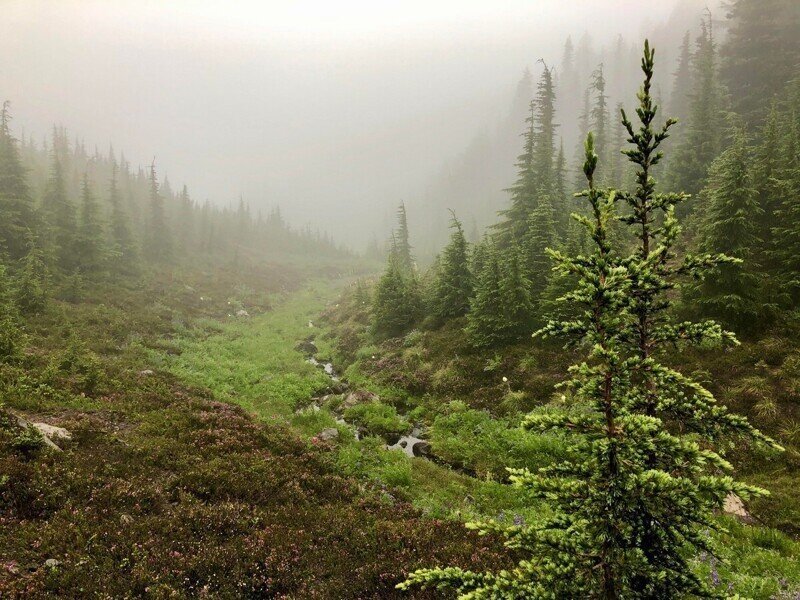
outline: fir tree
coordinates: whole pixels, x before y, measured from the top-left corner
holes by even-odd
[[[697,194],[704,185],[709,165],[723,149],[724,129],[723,96],[718,80],[716,43],[713,36],[711,19],[709,15],[701,24],[701,31],[696,41],[696,48],[692,58],[692,93],[690,98],[689,115],[686,133],[681,143],[677,146],[674,157],[669,166],[668,179],[672,189],[681,189],[691,194]]]
[[[708,253],[721,252],[739,261],[721,264],[706,274],[703,279],[689,294],[689,298],[699,304],[705,314],[720,321],[725,325],[748,330],[761,321],[766,309],[760,296],[761,278],[758,274],[758,265],[754,259],[757,249],[764,242],[758,236],[758,225],[762,211],[758,203],[757,191],[753,188],[750,167],[752,161],[746,135],[742,129],[737,127],[730,147],[719,156],[710,167],[708,184],[699,196],[706,207],[700,233],[700,251]]]
[[[548,283],[551,263],[547,255],[546,249],[554,247],[556,240],[556,232],[554,212],[548,196],[544,195],[539,198],[537,206],[529,217],[528,229],[526,237],[523,241],[522,248],[524,255],[525,274],[529,284],[529,295],[532,302],[536,303]]]
[[[77,266],[75,252],[76,248],[77,218],[77,211],[67,192],[61,159],[59,157],[59,146],[56,135],[54,135],[51,170],[43,200],[43,206],[47,219],[48,228],[52,233],[50,240],[52,251],[57,258],[58,265],[66,272],[70,272]]]
[[[480,270],[475,271],[476,275],[475,292],[471,299],[466,331],[473,345],[479,348],[498,347],[507,341],[504,334],[505,324],[503,298],[501,290],[502,273],[497,249],[484,241],[476,251],[479,261]]]
[[[716,594],[691,570],[692,551],[713,551],[704,530],[716,528],[711,511],[720,508],[728,494],[761,494],[763,490],[735,482],[727,473],[732,467],[714,448],[723,436],[738,434],[768,445],[775,444],[750,426],[744,418],[729,414],[700,384],[659,362],[660,352],[681,343],[719,343],[730,336],[714,323],[672,323],[668,317],[669,295],[681,274],[697,274],[731,260],[723,256],[701,255],[676,264],[672,247],[680,232],[673,207],[687,197],[682,194],[656,194],[651,169],[662,159],[658,149],[674,120],[657,130],[652,125],[656,113],[651,94],[653,54],[646,41],[642,66],[645,76],[637,112],[641,124],[637,131],[623,112],[623,121],[633,147],[625,152],[637,168],[637,190],[619,195],[635,212],[622,220],[638,231],[641,248],[625,257],[610,244],[607,225],[615,218],[616,192],[597,189],[593,183],[598,159],[591,135],[587,138],[584,170],[589,186],[582,196],[588,200],[591,217],[578,217],[591,235],[593,252],[573,257],[552,251],[559,270],[576,275],[578,285],[564,300],[584,309],[572,320],[550,322],[539,334],[564,336],[587,351],[586,359],[570,370],[571,378],[563,385],[569,394],[565,408],[527,416],[522,426],[536,434],[558,431],[572,440],[569,458],[535,473],[527,469],[511,469],[513,484],[529,497],[548,499],[551,511],[534,524],[522,525],[493,521],[468,525],[481,532],[505,536],[507,545],[523,556],[515,569],[492,573],[474,573],[455,568],[426,569],[413,573],[401,588],[416,584],[454,588],[465,598],[645,598],[712,597]]]
[[[452,212],[451,227],[452,231],[449,244],[445,247],[438,265],[432,302],[432,313],[437,319],[442,320],[464,316],[469,310],[469,299],[472,295],[473,287],[472,274],[469,267],[469,253],[468,246],[461,223]]]
[[[373,304],[373,333],[377,338],[381,339],[401,336],[411,330],[421,316],[421,308],[422,302],[419,286],[414,273],[408,271],[397,254],[391,253],[387,263],[387,267],[376,288]]]
[[[111,177],[109,183],[110,224],[109,229],[111,246],[110,253],[113,262],[124,272],[129,272],[135,267],[137,251],[129,223],[129,216],[123,205],[118,184],[118,178],[119,168],[112,154],[111,163]]]
[[[23,261],[21,271],[17,274],[16,289],[16,302],[23,314],[34,314],[42,311],[47,303],[49,291],[49,273],[43,251],[36,242],[32,241],[29,249]]]
[[[590,113],[590,124],[595,140],[595,146],[597,149],[598,155],[604,159],[604,170],[609,161],[605,160],[609,157],[609,121],[608,96],[606,93],[606,83],[603,64],[600,64],[592,74],[591,88],[595,95],[595,102]],[[608,179],[608,173],[601,172],[597,179],[606,182]]]
[[[26,173],[21,160],[17,141],[10,132],[10,122],[9,103],[4,101],[0,115],[0,254],[6,253],[11,260],[20,259],[25,255],[31,233],[31,229],[35,227],[35,213],[26,178]]]
[[[160,191],[154,160],[150,168],[149,182],[150,196],[150,216],[148,236],[148,244],[146,248],[147,256],[154,261],[163,263],[171,261],[173,247],[170,230],[166,220],[163,196]]]
[[[414,264],[410,242],[410,238],[405,205],[401,202],[397,211],[398,226],[394,238],[396,246],[395,247],[396,257],[400,268],[409,272],[413,270]]]
[[[104,257],[104,249],[103,226],[101,220],[99,204],[90,186],[88,174],[84,173],[81,194],[80,220],[76,246],[76,258],[83,273],[92,273],[99,270]]]

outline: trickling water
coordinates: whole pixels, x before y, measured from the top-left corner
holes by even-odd
[[[421,432],[419,428],[415,427],[412,431],[410,435],[403,436],[393,445],[387,445],[387,449],[394,450],[402,450],[407,456],[411,457],[415,456],[413,449],[416,444],[425,441],[420,438]]]
[[[314,356],[307,358],[307,362],[315,366],[322,367],[326,374],[334,381],[339,381],[339,378],[335,371],[333,366],[331,362],[320,362]]]

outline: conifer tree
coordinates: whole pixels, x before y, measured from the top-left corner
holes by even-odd
[[[43,251],[33,239],[27,253],[22,262],[22,267],[16,278],[16,302],[22,314],[34,314],[42,311],[47,303],[50,278]]]
[[[750,167],[752,160],[745,131],[736,127],[731,145],[714,161],[709,170],[709,182],[699,196],[706,207],[700,231],[700,251],[707,253],[722,252],[738,261],[722,264],[705,274],[702,281],[689,292],[688,297],[702,308],[704,314],[736,329],[750,329],[765,316],[766,307],[760,298],[761,278],[758,274],[759,266],[755,260],[757,249],[764,242],[758,236],[758,225],[762,211],[758,203],[757,191],[753,187]]]
[[[531,291],[533,287],[527,275],[527,270],[524,263],[527,258],[521,251],[513,251],[505,254],[501,263],[500,297],[503,304],[501,336],[503,342],[511,343],[529,337],[533,330],[533,305],[531,297]]]
[[[419,286],[414,273],[408,271],[402,263],[398,254],[392,253],[387,262],[387,267],[376,287],[373,303],[373,333],[377,338],[381,339],[401,336],[411,330],[421,316],[422,301]]]
[[[536,303],[546,286],[549,279],[551,265],[546,250],[554,247],[556,240],[556,231],[554,213],[549,196],[543,195],[539,199],[536,207],[529,217],[528,230],[521,246],[524,255],[525,275],[529,283],[529,292],[530,300]]]
[[[611,246],[607,226],[615,218],[616,192],[594,187],[597,159],[591,135],[587,138],[584,170],[589,186],[583,194],[590,206],[591,217],[578,217],[591,235],[593,251],[573,257],[552,251],[558,269],[575,275],[579,285],[564,300],[583,308],[575,319],[550,322],[539,334],[564,336],[587,351],[586,359],[570,370],[571,378],[563,385],[569,394],[565,408],[527,416],[522,426],[538,434],[559,430],[572,441],[569,459],[535,473],[527,469],[511,469],[513,484],[529,496],[547,499],[552,510],[537,523],[520,525],[494,521],[468,525],[482,532],[505,536],[507,546],[523,555],[516,568],[495,573],[476,573],[454,568],[423,569],[412,574],[401,588],[416,584],[454,588],[465,598],[642,598],[715,597],[714,591],[691,569],[692,552],[713,551],[704,530],[716,528],[711,512],[720,507],[728,494],[762,494],[763,490],[739,483],[726,474],[732,467],[715,449],[722,437],[737,435],[777,447],[742,418],[726,412],[700,384],[658,361],[664,349],[683,343],[717,343],[733,338],[714,323],[673,323],[668,316],[669,296],[681,274],[697,274],[731,260],[721,255],[702,255],[675,262],[673,246],[680,232],[673,207],[687,197],[682,194],[656,194],[651,169],[663,158],[658,150],[674,120],[668,120],[660,130],[653,127],[656,110],[651,94],[654,55],[646,41],[642,63],[645,78],[636,112],[642,124],[636,130],[623,112],[623,121],[633,147],[625,153],[637,167],[637,189],[619,195],[634,211],[621,219],[637,231],[641,247],[627,257]]]
[[[405,205],[401,202],[397,211],[398,227],[394,235],[395,250],[398,266],[402,269],[408,272],[412,271],[414,266],[414,262],[412,254],[412,248],[410,244],[410,238]]]
[[[111,163],[111,177],[109,183],[110,225],[109,229],[112,261],[124,272],[129,272],[134,269],[137,256],[137,249],[134,241],[129,222],[129,216],[123,205],[118,184],[119,168],[112,154]]]
[[[8,274],[5,266],[0,262],[0,364],[13,360],[19,355],[22,338],[22,333],[20,329],[18,310],[14,300],[12,280]]]
[[[147,247],[146,251],[149,259],[162,263],[171,261],[173,247],[170,230],[166,220],[163,195],[161,195],[155,167],[155,160],[150,167],[149,181],[150,199],[150,216]]]
[[[20,259],[25,255],[32,230],[35,226],[35,211],[26,179],[26,174],[21,160],[17,140],[13,137],[10,128],[9,102],[4,102],[0,111],[0,255],[4,253],[12,260]]]
[[[83,273],[92,273],[98,271],[104,258],[104,237],[99,204],[91,188],[87,172],[84,174],[81,193],[80,220],[76,246],[76,258]]]
[[[603,166],[603,171],[607,170],[608,159],[609,155],[609,120],[608,97],[606,93],[606,83],[603,64],[600,64],[592,74],[591,88],[595,94],[595,103],[591,110],[590,117],[591,129],[594,135],[595,145],[599,156],[604,159]],[[598,174],[598,180],[605,182],[608,178],[608,173],[602,172]]]
[[[713,34],[711,19],[710,15],[701,22],[701,31],[696,41],[696,47],[692,59],[692,93],[690,97],[689,114],[685,135],[676,148],[673,160],[669,163],[668,180],[671,188],[684,190],[691,194],[697,194],[704,184],[710,164],[722,150],[725,130],[722,91],[719,83],[717,59],[717,49]]]
[[[504,334],[505,322],[503,299],[501,289],[502,273],[497,249],[485,241],[476,250],[480,264],[480,269],[476,271],[475,292],[471,299],[466,331],[473,345],[479,348],[498,347],[507,341]]]
[[[531,101],[529,114],[526,120],[527,126],[522,135],[523,139],[523,150],[517,159],[517,178],[513,186],[505,190],[510,194],[510,206],[506,209],[499,212],[500,221],[492,226],[497,232],[498,242],[505,247],[522,240],[525,235],[528,218],[534,207],[538,190],[538,183],[535,171],[534,154],[536,137],[535,114],[535,102]]]
[[[59,154],[57,139],[53,139],[52,158],[51,170],[43,200],[43,206],[47,219],[48,228],[52,233],[50,240],[52,252],[56,257],[58,264],[64,272],[71,272],[76,266],[77,211],[67,192],[62,164]]]
[[[452,212],[451,225],[452,231],[449,244],[445,248],[441,256],[436,273],[432,303],[432,313],[437,319],[442,320],[464,316],[469,311],[469,299],[472,295],[473,289],[473,280],[469,265],[469,253],[468,246],[461,223]]]

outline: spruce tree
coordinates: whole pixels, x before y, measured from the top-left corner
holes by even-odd
[[[681,142],[677,145],[673,159],[669,162],[668,179],[671,188],[683,190],[691,194],[697,194],[704,185],[708,168],[713,160],[722,151],[725,132],[723,94],[719,83],[718,70],[717,49],[712,28],[711,17],[709,16],[701,22],[701,31],[696,41],[696,47],[692,59],[692,93],[690,98],[689,115],[685,134]]]
[[[468,246],[461,223],[452,212],[451,225],[452,231],[450,241],[442,253],[436,272],[436,278],[434,284],[432,303],[432,313],[437,319],[444,320],[464,316],[469,310],[469,299],[472,295],[473,289],[473,280],[469,265],[469,253]]]
[[[507,341],[504,334],[505,324],[503,297],[501,290],[502,275],[498,251],[494,246],[484,242],[478,250],[481,266],[476,272],[475,290],[470,302],[470,308],[466,330],[472,344],[478,348],[498,347]]]
[[[422,301],[419,286],[415,275],[407,270],[396,253],[392,253],[387,262],[387,267],[376,287],[373,303],[373,333],[378,339],[382,339],[401,336],[411,330],[421,316]]]
[[[173,245],[164,206],[164,198],[161,194],[155,167],[155,160],[150,166],[149,183],[150,219],[148,225],[148,243],[146,247],[146,252],[149,259],[156,262],[165,263],[170,261],[172,257]]]
[[[548,257],[546,250],[555,246],[556,238],[556,232],[554,212],[548,195],[543,195],[539,199],[536,207],[529,217],[528,230],[526,236],[521,245],[521,250],[524,256],[525,276],[529,283],[529,295],[531,300],[536,303],[546,286],[549,279],[551,263]]]
[[[17,305],[23,314],[33,314],[41,312],[46,306],[49,293],[50,276],[43,251],[36,241],[32,240],[28,251],[22,262],[22,267],[17,275],[15,289]]]
[[[135,267],[137,251],[129,223],[129,216],[123,205],[118,183],[119,167],[112,155],[111,162],[111,177],[109,183],[110,224],[109,228],[110,240],[110,256],[113,264],[122,272],[131,272]]]
[[[399,267],[407,272],[411,272],[414,267],[414,260],[412,254],[412,248],[410,244],[410,238],[405,205],[402,201],[397,210],[398,226],[394,236],[396,257]]]
[[[674,121],[669,119],[661,129],[652,127],[656,112],[651,93],[654,55],[646,41],[642,66],[646,78],[638,96],[638,129],[622,114],[633,147],[625,153],[637,167],[637,189],[618,195],[634,212],[621,219],[637,231],[641,247],[628,257],[612,246],[607,233],[618,201],[615,191],[598,189],[593,182],[598,160],[591,135],[587,139],[584,169],[589,189],[582,194],[590,206],[590,217],[579,217],[593,241],[592,252],[573,257],[552,251],[559,270],[575,274],[579,284],[564,300],[583,308],[575,319],[550,322],[539,334],[563,336],[587,351],[586,359],[570,369],[571,378],[565,382],[567,406],[526,417],[522,426],[536,434],[558,431],[572,441],[569,458],[535,473],[528,469],[511,469],[511,482],[527,496],[548,500],[550,510],[537,523],[519,525],[489,520],[469,527],[505,537],[507,546],[523,556],[515,568],[494,573],[476,573],[454,568],[423,569],[412,574],[401,588],[417,584],[454,588],[465,598],[646,598],[713,597],[717,594],[692,570],[691,557],[698,551],[713,552],[705,530],[717,528],[713,513],[731,492],[744,496],[764,491],[735,481],[727,473],[732,467],[715,449],[724,437],[741,435],[752,441],[776,446],[741,417],[729,414],[700,384],[659,361],[667,350],[684,343],[718,343],[733,338],[713,322],[675,323],[669,319],[670,296],[682,274],[696,275],[731,260],[720,255],[701,255],[676,262],[673,247],[680,230],[674,215],[674,205],[686,199],[685,194],[656,194],[651,169],[663,158],[658,150]]]
[[[590,113],[590,124],[594,137],[598,155],[604,159],[602,172],[598,174],[598,180],[605,182],[609,179],[608,166],[609,149],[610,145],[608,97],[606,93],[606,83],[603,64],[600,64],[592,74],[591,88],[595,95],[595,102]]]
[[[100,212],[100,207],[96,197],[91,188],[87,172],[84,174],[81,192],[80,220],[76,244],[76,258],[82,273],[95,273],[101,268],[104,258],[104,235]]]
[[[710,166],[708,184],[699,196],[706,207],[700,231],[700,251],[709,253],[721,252],[738,261],[721,264],[704,275],[703,280],[688,292],[689,300],[698,304],[704,314],[737,329],[752,329],[756,323],[763,323],[762,318],[769,307],[764,305],[760,293],[762,279],[759,275],[759,266],[755,260],[757,249],[764,243],[758,236],[758,225],[762,211],[758,202],[758,194],[752,183],[751,168],[752,159],[745,131],[736,127],[731,145]]]
[[[21,160],[17,141],[13,136],[10,129],[9,103],[4,101],[0,115],[0,255],[5,254],[12,260],[20,259],[25,255],[30,237],[36,226],[35,219],[35,211],[26,179],[26,173]]]
[[[58,265],[65,272],[70,273],[78,266],[76,260],[77,224],[77,211],[68,194],[61,160],[59,156],[59,145],[55,137],[52,152],[52,159],[51,170],[43,200],[43,207],[47,220],[48,229],[53,235],[48,237],[49,243]]]

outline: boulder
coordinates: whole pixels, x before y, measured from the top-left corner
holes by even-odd
[[[245,318],[250,317],[249,312],[243,309],[240,309],[236,311],[235,316],[241,318]]]
[[[366,390],[357,390],[347,394],[341,406],[342,410],[361,404],[380,401],[378,395]]]
[[[412,452],[415,457],[430,458],[431,454],[431,446],[429,442],[422,440],[424,441],[418,441],[412,448]]]
[[[55,442],[61,440],[70,440],[72,436],[70,432],[63,428],[40,422],[35,422],[30,424],[41,433],[45,437]]]
[[[295,347],[295,351],[296,350],[307,355],[313,355],[319,350],[311,338],[308,338],[298,343]]]
[[[339,438],[339,430],[335,428],[324,428],[317,436],[317,438],[323,441],[331,441]]]
[[[735,517],[745,523],[751,524],[755,522],[751,514],[747,511],[741,498],[737,495],[733,493],[729,493],[724,500],[723,509],[724,513]]]
[[[146,369],[139,372],[140,377],[141,376],[149,376],[154,374],[154,371],[151,369]]]
[[[49,569],[53,569],[57,568],[61,565],[61,561],[51,558],[52,559],[47,559],[44,564],[45,567]]]

